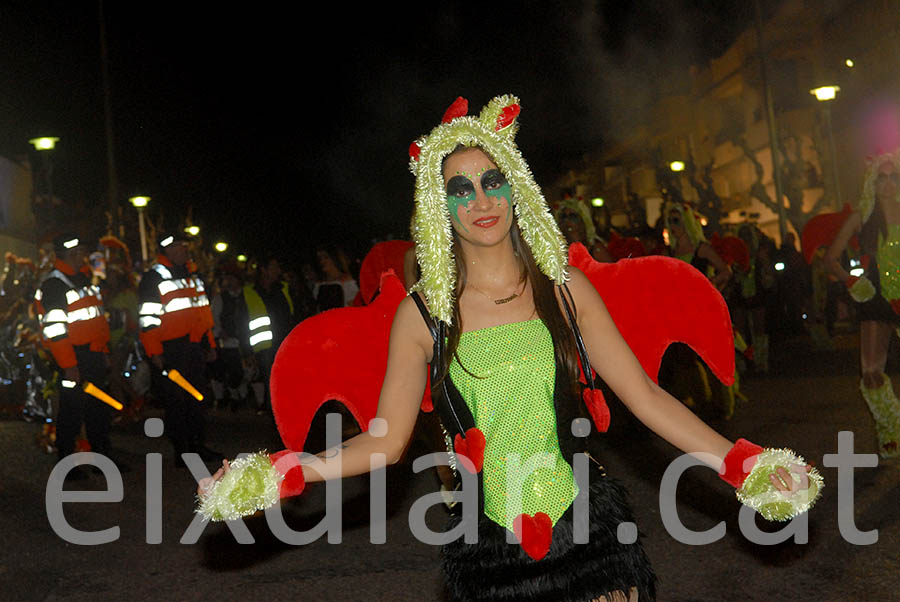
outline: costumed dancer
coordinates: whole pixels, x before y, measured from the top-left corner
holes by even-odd
[[[766,321],[767,306],[771,303],[776,281],[774,266],[774,243],[758,230],[755,225],[747,223],[740,226],[737,231],[737,236],[746,244],[750,254],[749,270],[738,272],[736,280],[735,302],[733,306],[733,318],[738,329],[744,338],[752,347],[753,367],[758,373],[767,373],[769,369],[769,339]]]
[[[860,389],[875,421],[880,455],[884,458],[900,456],[900,400],[896,397],[890,378],[884,373],[891,336],[900,324],[900,150],[876,157],[868,167],[864,181],[863,190],[856,210],[848,216],[825,256],[825,262],[831,273],[846,285],[852,298],[857,302],[857,315],[860,322],[860,366],[862,374]],[[859,244],[863,253],[862,264],[866,272],[861,276],[851,276],[840,263],[839,259],[854,235],[858,235]]]
[[[577,484],[572,464],[585,445],[573,432],[583,398],[599,430],[606,431],[610,414],[594,384],[592,368],[647,426],[683,451],[698,455],[744,495],[764,492],[771,504],[741,497],[768,516],[783,519],[807,508],[822,484],[816,472],[787,450],[765,450],[742,439],[732,445],[654,383],[621,335],[595,285],[626,314],[624,322],[649,325],[633,339],[660,340],[660,314],[636,303],[654,265],[661,280],[683,265],[668,258],[625,260],[610,265],[592,261],[578,244],[571,255],[589,271],[587,275],[567,262],[566,246],[541,193],[514,142],[519,105],[515,96],[495,97],[478,116],[469,116],[465,99],[457,99],[436,128],[410,146],[410,168],[416,176],[415,239],[422,276],[411,296],[399,291],[376,412],[349,405],[366,429],[372,416],[382,419],[365,432],[314,457],[287,450],[235,461],[199,484],[200,512],[215,520],[238,518],[302,492],[306,483],[364,473],[399,460],[412,432],[430,368],[432,399],[448,432],[455,465],[479,481],[478,543],[450,542],[442,548],[442,562],[450,601],[543,599],[581,602],[618,599],[653,600],[656,580],[640,544],[618,542],[616,525],[633,519],[621,486],[597,470]],[[305,380],[304,360],[295,356],[310,333],[302,323],[286,340],[272,373],[275,416],[287,445],[301,446],[317,404],[299,409],[298,392],[318,386]],[[336,311],[355,328],[387,304],[389,280],[373,305]],[[588,544],[574,544],[573,503],[588,502]],[[328,313],[310,319],[332,337],[329,349],[350,346],[348,335],[325,329]],[[702,299],[719,308],[726,334],[730,326],[722,297],[708,294]],[[677,275],[714,293],[707,281],[689,269]],[[313,373],[334,375],[332,356],[321,358]],[[680,321],[678,336],[690,341],[704,335]],[[599,275],[609,274],[637,292],[632,296]],[[718,367],[727,377],[734,364],[730,339],[723,347],[733,362]],[[376,337],[365,339],[367,353],[376,353]],[[582,368],[589,387],[581,391],[578,366]],[[655,373],[664,344],[656,347]],[[506,544],[510,531],[520,545]],[[313,342],[320,357],[325,346]]]
[[[671,256],[689,264],[709,279],[719,291],[724,290],[733,275],[731,269],[705,237],[699,219],[691,205],[685,202],[669,200],[664,204],[662,214],[668,237],[669,252]],[[734,411],[736,395],[734,384],[725,386],[712,377],[707,367],[685,345],[675,345],[671,351],[672,361],[663,380],[672,383],[673,391],[688,407],[696,407],[699,411],[702,406],[710,405],[726,419],[731,417]]]
[[[594,259],[603,262],[612,262],[614,259],[603,240],[598,234],[591,214],[591,210],[581,197],[575,198],[567,194],[563,199],[553,204],[553,214],[568,244],[581,243],[585,245]]]

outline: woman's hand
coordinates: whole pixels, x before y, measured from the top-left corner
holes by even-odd
[[[791,464],[791,472],[800,476],[800,483],[794,480],[788,470],[783,467],[779,467],[773,472],[769,474],[769,480],[775,488],[785,497],[790,497],[798,491],[810,488],[810,481],[807,475],[812,469],[811,465],[804,466],[797,464]]]
[[[204,499],[213,486],[227,473],[231,470],[229,462],[226,458],[221,466],[211,477],[203,478],[198,482],[197,495],[202,499]]]

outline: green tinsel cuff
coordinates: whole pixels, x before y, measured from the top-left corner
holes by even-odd
[[[802,476],[793,471],[806,468],[805,460],[788,448],[777,449],[767,448],[758,455],[756,463],[740,489],[735,492],[740,502],[754,509],[769,521],[787,521],[810,509],[818,499],[825,482],[817,469],[813,468],[806,474],[809,481],[808,488],[799,489],[788,496],[777,490],[768,477],[779,468],[785,468],[789,473],[796,484],[801,485]]]
[[[861,303],[867,302],[873,298],[876,292],[873,284],[867,277],[863,276],[856,280],[848,290],[851,296],[856,302]]]
[[[205,497],[199,499],[199,505],[196,512],[212,522],[238,519],[274,505],[279,501],[279,486],[284,477],[271,463],[269,456],[264,451],[234,460],[231,464],[231,470],[212,486]]]

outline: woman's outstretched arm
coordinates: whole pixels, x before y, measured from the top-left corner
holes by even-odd
[[[431,339],[425,324],[414,303],[409,297],[400,303],[391,328],[386,374],[380,395],[376,418],[383,420],[382,425],[387,427],[386,433],[379,427],[363,432],[335,447],[324,450],[314,456],[304,455],[299,461],[305,483],[357,475],[397,462],[401,457],[415,425],[426,382],[427,364],[431,351]],[[226,462],[211,479],[204,479],[199,483],[198,494],[202,497],[212,484],[230,470]],[[362,340],[358,352],[362,354],[368,352]],[[296,465],[293,459],[288,465]]]
[[[704,423],[689,409],[654,383],[647,374],[619,332],[599,294],[584,274],[575,268],[570,266],[571,277],[569,287],[575,300],[578,314],[577,320],[594,369],[638,419],[657,434],[682,451],[693,454],[712,454],[713,458],[697,456],[717,470],[733,444]]]

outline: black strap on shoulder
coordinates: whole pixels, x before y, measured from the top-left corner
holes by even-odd
[[[595,389],[595,385],[589,357],[577,324],[574,299],[567,285],[564,282],[561,286],[561,298],[563,302],[563,306],[570,324],[573,333],[580,362],[587,384],[590,389]]]
[[[412,292],[410,294],[417,306],[428,328],[433,340],[436,342],[438,341],[438,330],[435,325],[434,321],[425,305],[420,292]]]
[[[441,321],[436,325],[434,320],[427,309],[419,292],[413,292],[411,295],[419,310],[428,328],[434,342],[432,360],[430,364],[430,374],[432,386],[438,381],[440,367],[444,365],[445,348],[447,335],[446,331],[447,327],[445,322]],[[455,423],[455,427],[462,437],[466,437],[466,430],[453,402],[453,397],[448,388],[447,378],[443,378],[440,384],[440,395],[449,418]]]

